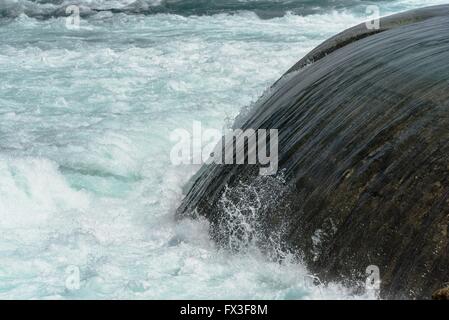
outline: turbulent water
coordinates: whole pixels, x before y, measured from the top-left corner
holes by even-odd
[[[219,128],[229,125],[242,108],[251,104],[271,84],[300,58],[325,39],[365,19],[364,13],[366,4],[378,3],[384,15],[422,6],[447,2],[409,0],[368,2],[360,1],[182,1],[85,0],[81,1],[47,0],[38,1],[0,0],[0,182],[0,298],[200,298],[333,299],[366,298],[371,296],[353,296],[350,289],[338,284],[311,286],[306,268],[286,253],[282,262],[269,258],[253,246],[237,254],[218,249],[209,238],[207,221],[175,220],[174,215],[182,197],[182,188],[198,167],[174,166],[170,163],[170,151],[174,143],[168,138],[175,128],[191,128],[193,121],[201,121],[204,127]],[[72,3],[82,4],[80,30],[66,29],[65,7]],[[72,268],[79,270],[80,282],[79,290],[67,284]]]

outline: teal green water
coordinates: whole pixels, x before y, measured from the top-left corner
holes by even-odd
[[[237,255],[218,250],[208,238],[208,224],[204,221],[174,221],[174,212],[182,197],[182,187],[199,167],[175,167],[170,164],[170,133],[177,128],[191,128],[193,120],[201,121],[205,127],[220,128],[231,122],[241,109],[255,101],[269,86],[300,58],[320,42],[346,28],[364,20],[362,7],[353,1],[346,10],[341,2],[336,10],[325,2],[308,7],[308,16],[282,12],[278,17],[263,20],[255,9],[243,7],[231,11],[218,5],[217,14],[196,16],[191,11],[184,14],[134,14],[102,12],[82,18],[80,30],[67,30],[64,17],[50,17],[43,15],[64,5],[64,1],[5,1],[0,6],[0,180],[0,298],[129,298],[133,299],[210,298],[276,299],[365,298],[352,296],[350,290],[339,284],[324,286],[307,286],[304,282],[308,272],[300,262],[288,257],[280,264],[267,258],[254,247]],[[379,2],[383,14],[446,1],[402,1]],[[79,268],[80,288],[74,291],[66,285],[69,265]],[[122,7],[133,1],[97,1],[98,8]]]

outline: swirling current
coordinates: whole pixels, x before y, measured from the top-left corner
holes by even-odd
[[[273,234],[267,251],[253,244],[255,219],[251,220],[231,210],[233,217],[222,224],[232,235],[231,246],[243,250],[229,251],[218,248],[209,237],[209,224],[204,220],[175,220],[175,212],[182,199],[182,189],[199,167],[174,167],[170,161],[170,133],[177,128],[190,128],[193,121],[201,121],[206,127],[219,128],[229,125],[242,109],[251,105],[275,81],[302,57],[324,40],[349,27],[366,20],[366,5],[377,4],[384,15],[428,5],[446,3],[438,0],[346,1],[248,1],[228,0],[222,1],[40,0],[0,0],[0,234],[0,298],[46,299],[127,298],[136,299],[193,298],[294,299],[324,299],[372,298],[365,295],[356,295],[341,283],[318,284],[310,285],[308,280],[313,277],[302,262],[281,247]],[[80,5],[81,22],[79,30],[67,29],[65,7],[73,4]],[[70,270],[79,270],[80,286],[74,291],[67,284]],[[245,195],[252,200],[266,196],[256,188]],[[257,208],[243,206],[243,210],[256,212]],[[230,204],[223,196],[223,208]]]

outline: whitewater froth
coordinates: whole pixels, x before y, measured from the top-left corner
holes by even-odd
[[[206,127],[220,128],[254,100],[302,56],[326,38],[363,20],[363,16],[348,10],[302,16],[289,13],[270,20],[262,20],[254,12],[242,10],[232,15],[225,13],[205,16],[160,14],[150,16],[100,12],[84,18],[79,31],[66,30],[64,17],[58,16],[42,19],[40,12],[53,12],[66,2],[57,1],[45,3],[19,0],[20,9],[9,0],[0,5],[0,36],[0,231],[0,298],[261,298],[272,299],[349,298],[354,296],[340,284],[307,287],[304,282],[309,274],[299,261],[281,250],[282,262],[272,259],[253,244],[255,221],[245,221],[244,242],[239,235],[233,238],[237,247],[245,244],[245,250],[235,252],[219,249],[209,238],[210,227],[207,222],[190,220],[175,221],[174,213],[182,197],[182,187],[199,167],[172,167],[169,160],[171,144],[168,138],[171,131],[177,128],[190,128],[194,120],[200,120]],[[66,288],[67,266],[80,268],[81,289],[73,291]],[[418,1],[399,1],[385,6],[385,13],[425,4]],[[94,1],[98,8],[130,6],[132,1]],[[260,210],[244,202],[243,210]],[[248,196],[257,203],[258,193]],[[243,226],[237,214],[237,228]]]

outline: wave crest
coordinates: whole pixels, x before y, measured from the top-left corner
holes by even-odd
[[[107,11],[113,13],[136,14],[150,15],[155,14],[174,14],[186,16],[195,15],[211,15],[225,13],[235,13],[241,11],[250,11],[255,12],[260,18],[271,18],[283,16],[288,12],[300,15],[304,15],[315,14],[337,9],[346,9],[360,4],[360,2],[355,0],[339,0],[335,1],[329,0],[317,0],[313,1],[303,0],[189,0],[117,0],[110,1],[102,0],[98,0],[94,2],[87,0],[21,0],[17,1],[9,0],[4,0],[0,5],[0,18],[14,18],[24,14],[30,17],[41,19],[47,19],[57,17],[66,16],[65,8],[70,5],[79,5],[81,16],[87,17],[97,13]]]

